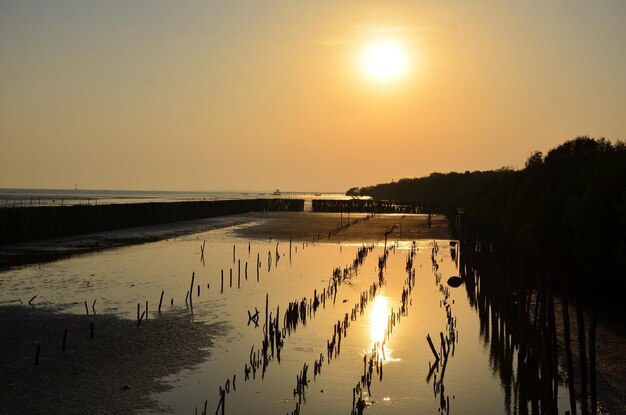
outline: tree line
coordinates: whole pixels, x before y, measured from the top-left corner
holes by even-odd
[[[489,171],[434,173],[426,177],[406,179],[367,187],[349,189],[347,195],[365,195],[384,200],[414,201],[433,206],[453,206],[499,232],[522,249],[541,267],[551,271],[557,281],[568,287],[577,286],[597,290],[609,290],[626,287],[626,143],[619,141],[613,143],[603,138],[599,139],[583,136],[567,141],[544,154],[538,151],[529,156],[523,169],[517,170],[506,168]]]

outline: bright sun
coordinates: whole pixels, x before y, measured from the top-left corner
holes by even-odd
[[[391,40],[382,40],[371,44],[365,48],[362,58],[361,65],[362,70],[369,76],[377,80],[384,81],[394,80],[403,77],[406,73],[408,68],[406,52],[399,43]]]

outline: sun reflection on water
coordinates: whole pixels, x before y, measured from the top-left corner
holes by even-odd
[[[387,296],[379,294],[374,299],[372,303],[369,316],[370,324],[370,351],[375,351],[379,358],[384,362],[396,360],[392,358],[392,350],[386,341],[386,337],[388,329],[389,317],[391,310],[389,304],[389,299]]]
[[[377,342],[382,344],[385,337],[385,332],[387,328],[388,312],[389,314],[388,298],[382,294],[375,297],[372,306],[372,310],[370,316],[370,338],[373,346]]]

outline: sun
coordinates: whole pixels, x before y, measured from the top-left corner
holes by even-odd
[[[399,42],[391,40],[381,40],[370,44],[364,48],[361,63],[361,68],[365,74],[374,79],[381,81],[389,81],[401,78],[406,75],[408,68],[408,63],[406,51]]]

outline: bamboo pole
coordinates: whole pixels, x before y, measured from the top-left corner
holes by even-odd
[[[65,351],[66,347],[66,344],[68,332],[67,328],[65,328],[64,331],[62,343],[62,347],[61,350],[64,351]]]
[[[37,344],[35,360],[35,365],[38,365],[39,363],[40,349],[40,345],[39,343]]]
[[[581,409],[582,415],[589,415],[587,397],[587,369],[586,342],[584,318],[583,310],[581,302],[579,298],[576,302],[576,309],[578,330],[579,346],[580,369],[581,373],[581,380],[580,384],[581,388]]]
[[[192,276],[189,293],[189,302],[191,303],[194,301],[192,300],[193,294],[194,281],[195,277],[195,272],[192,272]]]
[[[435,359],[435,363],[436,365],[439,360],[439,356],[437,353],[429,334],[427,334],[426,338]]]
[[[595,308],[592,313],[589,330],[589,349],[590,383],[591,411],[592,415],[597,415],[597,400],[596,377],[596,313]]]
[[[562,308],[564,331],[564,344],[566,352],[566,355],[568,378],[569,397],[571,413],[573,415],[577,415],[577,411],[575,393],[575,384],[571,344],[569,314],[568,302],[567,298],[562,298]]]

